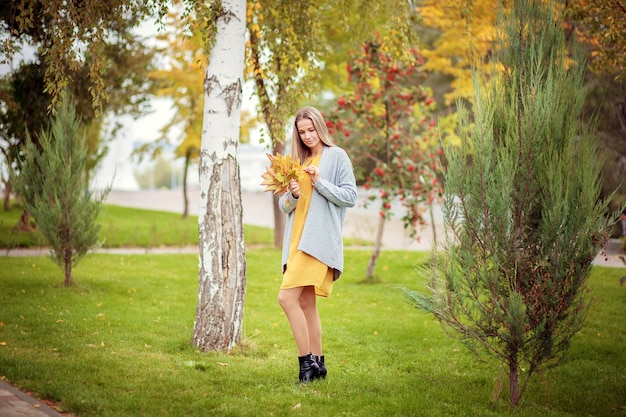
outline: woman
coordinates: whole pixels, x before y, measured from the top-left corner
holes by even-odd
[[[292,158],[305,165],[305,179],[299,182],[291,181],[286,192],[279,198],[279,207],[287,216],[282,253],[283,280],[278,295],[278,300],[288,319],[297,347],[300,367],[299,380],[306,383],[314,379],[326,377],[327,372],[322,351],[322,334],[320,318],[316,306],[316,296],[330,297],[333,282],[339,278],[343,270],[343,255],[342,230],[347,207],[353,207],[357,200],[357,189],[351,161],[344,150],[334,145],[322,116],[318,110],[312,107],[303,107],[296,114],[292,139]]]

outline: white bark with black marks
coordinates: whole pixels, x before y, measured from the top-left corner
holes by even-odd
[[[240,341],[243,318],[246,272],[240,178],[237,156],[239,137],[245,38],[245,0],[222,0],[223,11],[217,19],[217,34],[204,81],[205,101],[199,174],[200,178],[199,245],[199,281],[198,302],[192,342],[203,351],[229,351]]]

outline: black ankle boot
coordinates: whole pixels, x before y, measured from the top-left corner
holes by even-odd
[[[310,353],[303,356],[298,357],[300,367],[299,376],[299,380],[304,383],[307,383],[311,381],[315,378],[319,371],[319,367],[313,355]]]
[[[324,362],[324,357],[323,355],[321,356],[315,356],[315,360],[318,365],[319,369],[319,371],[316,376],[315,378],[320,378],[325,379],[325,378],[327,374],[327,369]]]

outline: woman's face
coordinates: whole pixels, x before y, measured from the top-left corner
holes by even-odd
[[[317,154],[319,150],[323,149],[323,143],[319,137],[317,132],[313,124],[312,120],[305,118],[297,122],[296,126],[297,126],[298,133],[301,141],[310,149],[313,154]]]

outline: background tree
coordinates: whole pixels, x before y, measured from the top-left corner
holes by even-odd
[[[365,188],[379,190],[377,194],[370,194],[369,201],[380,201],[380,216],[375,241],[375,247],[368,266],[366,278],[373,279],[376,262],[380,252],[385,223],[391,216],[392,203],[398,199],[404,212],[403,223],[413,237],[417,236],[419,228],[425,224],[425,213],[441,192],[437,176],[439,169],[439,142],[431,112],[434,100],[422,85],[425,75],[419,68],[423,63],[423,58],[415,48],[410,50],[411,55],[402,59],[394,58],[386,42],[378,36],[364,44],[361,51],[348,64],[348,77],[353,86],[354,93],[338,99],[338,107],[328,118],[327,124],[337,140],[351,155],[358,180],[363,181]]]
[[[556,6],[563,9],[565,18],[563,28],[567,37],[575,36],[584,43],[590,71],[586,75],[585,88],[589,91],[583,111],[584,119],[587,123],[596,124],[606,162],[603,167],[603,185],[602,196],[612,196],[611,207],[616,210],[626,199],[626,184],[622,181],[626,173],[626,147],[623,138],[626,133],[626,81],[624,77],[626,57],[626,3],[622,0],[567,0],[556,2]],[[455,111],[453,101],[458,95],[471,102],[473,94],[471,70],[472,64],[488,73],[492,52],[492,42],[495,32],[494,27],[496,15],[493,0],[422,0],[418,6],[418,12],[423,18],[420,27],[421,39],[427,43],[423,51],[426,61],[423,69],[429,73],[428,86],[432,87],[441,112],[453,115]],[[447,127],[455,124],[454,120],[440,117],[441,130],[447,134]],[[511,2],[507,0],[502,3],[506,8]]]
[[[26,140],[25,131],[36,132],[47,127],[48,119],[46,115],[53,98],[47,91],[45,77],[51,66],[51,56],[47,54],[45,48],[51,40],[44,35],[54,29],[49,27],[55,21],[48,18],[47,9],[38,10],[35,21],[26,28],[17,23],[23,17],[18,13],[11,15],[6,13],[8,9],[3,9],[0,13],[4,26],[26,45],[40,46],[42,52],[36,53],[32,62],[21,62],[16,69],[5,75],[0,83],[0,99],[3,104],[0,108],[0,147],[8,164],[13,164]],[[149,95],[151,86],[146,80],[153,54],[152,50],[144,45],[143,39],[132,33],[126,33],[132,26],[132,19],[110,29],[107,43],[103,45],[101,60],[107,63],[107,71],[100,75],[104,81],[103,87],[108,99],[100,102],[101,110],[108,115],[128,114],[136,116],[144,112],[146,99]],[[105,125],[104,114],[98,115],[92,106],[94,91],[90,90],[91,64],[94,57],[84,53],[80,62],[68,63],[67,75],[72,79],[67,88],[72,92],[81,126],[86,132],[88,155],[86,166],[87,175],[91,175],[106,151],[103,133]],[[21,228],[28,228],[28,213],[23,212]],[[8,202],[9,195],[5,193],[5,206]],[[5,62],[11,56],[0,56]],[[10,184],[6,184],[6,189],[11,189]],[[12,167],[19,172],[19,166]]]
[[[153,159],[159,156],[164,146],[174,141],[178,143],[175,150],[175,157],[184,159],[183,180],[183,218],[187,218],[189,211],[189,203],[187,181],[190,163],[198,160],[200,152],[203,117],[203,86],[201,82],[208,64],[208,57],[203,38],[201,25],[177,5],[168,15],[166,30],[156,37],[166,45],[159,51],[165,62],[165,68],[159,69],[150,73],[150,78],[155,81],[157,89],[156,96],[170,98],[175,111],[172,117],[161,129],[161,136],[154,141],[145,144],[135,150],[134,154],[139,156],[140,161],[145,154],[150,153]],[[175,138],[172,137],[178,129],[180,136]]]
[[[587,280],[595,257],[608,238],[607,229],[615,219],[605,217],[606,201],[600,200],[600,162],[597,156],[597,138],[581,119],[584,91],[582,87],[585,67],[578,47],[565,42],[562,15],[541,1],[515,0],[508,15],[500,17],[493,58],[499,70],[493,69],[491,81],[477,80],[473,125],[465,108],[460,108],[462,147],[445,149],[449,162],[445,177],[444,220],[449,239],[432,261],[432,269],[424,273],[430,280],[427,293],[408,292],[417,307],[433,313],[445,328],[467,343],[474,352],[497,358],[507,370],[511,404],[517,405],[531,376],[547,367],[557,365],[584,321],[588,307]]]
[[[489,58],[492,53],[492,47],[495,31],[496,9],[492,0],[422,0],[417,7],[418,12],[422,19],[423,27],[436,29],[438,34],[432,42],[432,47],[424,48],[422,52],[425,58],[423,70],[432,73],[441,73],[447,76],[451,87],[443,96],[444,100],[441,104],[452,105],[458,97],[466,98],[472,98],[474,93],[473,84],[471,73],[472,65],[487,73],[489,69]],[[511,4],[509,0],[505,0],[501,3],[506,7]]]
[[[170,99],[175,110],[172,117],[160,130],[161,135],[153,141],[141,145],[132,153],[141,161],[146,155],[153,159],[158,158],[165,147],[175,145],[175,157],[184,159],[182,190],[183,194],[183,219],[189,215],[188,180],[190,164],[198,161],[201,142],[203,107],[203,85],[197,81],[203,78],[208,62],[208,56],[204,36],[203,26],[177,1],[174,6],[170,11],[164,25],[165,29],[157,35],[157,41],[165,45],[157,51],[163,62],[163,68],[152,71],[148,76],[155,82],[156,96]],[[256,120],[246,111],[241,111],[242,120],[240,135],[240,143],[249,142],[251,130],[256,127]]]
[[[0,98],[5,105],[0,113],[1,131],[4,138],[13,138],[19,142],[24,142],[25,130],[36,131],[50,122],[46,114],[51,98],[45,91],[44,75],[48,64],[45,55],[36,55],[34,62],[22,62],[17,69],[6,74],[0,88]],[[104,57],[112,63],[105,77],[105,85],[108,91],[109,100],[104,105],[104,109],[107,114],[116,115],[122,114],[136,116],[143,114],[147,108],[146,102],[151,93],[151,84],[146,81],[154,53],[152,49],[143,45],[143,38],[128,35],[122,44],[112,44],[107,46]],[[89,169],[97,164],[98,157],[94,155],[103,141],[101,135],[104,119],[98,116],[90,105],[91,97],[88,87],[88,64],[77,67],[72,74],[74,81],[68,88],[74,96],[78,115],[81,119],[81,123],[87,126],[88,149],[91,155]]]
[[[20,70],[0,78],[0,100],[2,104],[0,108],[0,148],[5,159],[8,170],[17,169],[16,163],[26,143],[26,131],[37,132],[47,125],[46,109],[49,102],[47,95],[43,93],[43,70],[40,65],[33,64],[21,65]],[[12,185],[10,180],[11,176],[7,176],[5,184],[4,205],[5,210],[9,210]],[[22,230],[30,230],[29,214],[24,211],[17,227]]]
[[[114,0],[103,2],[92,0],[77,2],[30,0],[6,0],[0,12],[0,19],[8,36],[0,45],[0,62],[5,63],[10,62],[14,55],[20,52],[23,44],[38,45],[41,55],[45,54],[48,63],[44,77],[45,91],[52,98],[47,109],[53,113],[61,93],[74,79],[73,73],[86,56],[90,57],[86,62],[89,68],[87,82],[94,110],[101,111],[110,91],[106,89],[105,75],[114,63],[106,59],[105,51],[114,32],[123,37],[127,35],[126,30],[135,26],[158,5],[166,3],[157,1],[139,2],[127,0]]]
[[[207,16],[207,21],[216,29],[214,43],[209,39],[212,46],[209,62],[204,80],[204,111],[200,160],[200,198],[199,231],[200,264],[198,301],[192,343],[204,351],[211,350],[228,351],[237,344],[240,338],[243,319],[246,272],[240,177],[237,155],[239,137],[245,48],[246,8],[245,0],[224,0],[201,12],[197,17]]]
[[[355,0],[342,2],[322,1],[312,4],[307,2],[252,0],[248,2],[248,29],[249,41],[246,51],[246,77],[254,81],[259,103],[259,112],[267,127],[267,139],[271,140],[272,153],[285,153],[286,124],[304,100],[318,101],[322,108],[327,102],[322,95],[333,95],[342,90],[345,85],[346,74],[344,69],[348,51],[355,49],[379,27],[386,33],[398,32],[397,38],[410,38],[407,29],[414,14],[410,2]],[[281,246],[285,219],[277,204],[279,196],[274,195],[274,242],[277,247]]]
[[[171,160],[162,155],[155,158],[149,166],[142,170],[135,170],[134,173],[135,178],[141,189],[170,189],[174,188],[175,184],[174,178],[177,178],[179,173],[173,165]]]
[[[427,61],[423,69],[430,73],[440,73],[447,74],[450,87],[445,95],[446,104],[453,104],[457,97],[471,98],[474,94],[471,72],[472,66],[478,66],[487,73],[489,69],[489,63],[495,31],[496,11],[492,0],[421,0],[416,8],[422,18],[420,34],[428,33],[432,43],[422,51]],[[622,80],[626,72],[626,4],[623,0],[582,0],[557,2],[558,7],[563,9],[565,13],[564,29],[568,35],[575,33],[579,40],[587,44],[590,50],[589,59],[590,69],[596,73],[608,73]],[[511,0],[502,1],[503,7],[509,7]],[[428,32],[429,27],[436,32]]]
[[[420,17],[416,11],[416,0],[401,2],[394,0],[352,0],[340,2],[329,2],[327,16],[321,21],[324,47],[319,58],[324,64],[319,70],[319,87],[316,88],[314,100],[323,108],[327,103],[334,104],[338,97],[354,92],[354,86],[349,80],[347,66],[354,52],[360,50],[364,43],[371,40],[376,34],[387,42],[388,53],[396,59],[408,58],[412,55],[411,48],[417,46],[418,40],[417,28]]]
[[[254,80],[261,115],[267,127],[267,138],[270,142],[273,154],[285,154],[286,125],[289,118],[293,116],[302,100],[311,92],[314,85],[315,74],[312,70],[319,67],[318,56],[323,46],[322,41],[321,23],[325,18],[324,13],[327,7],[325,3],[314,4],[287,0],[250,0],[247,7],[247,15],[248,41],[246,49],[246,73],[248,78]],[[278,208],[278,200],[280,196],[276,194],[273,198],[274,208],[274,246],[281,247],[285,224],[285,218]]]
[[[623,180],[626,175],[626,143],[623,139],[626,135],[626,2],[622,0],[583,0],[581,1],[567,1],[565,10],[566,16],[565,26],[566,36],[574,36],[583,41],[590,70],[587,74],[586,85],[588,92],[584,108],[585,120],[598,123],[598,133],[600,137],[605,158],[603,173],[604,178],[602,196],[614,195],[610,206],[616,210],[626,201],[626,185]],[[617,224],[612,233],[617,236],[621,235],[621,230]],[[619,190],[612,195],[614,189]]]
[[[95,223],[99,214],[100,204],[107,194],[108,190],[98,196],[91,192],[85,166],[88,158],[85,135],[80,135],[79,118],[75,115],[74,105],[68,95],[64,97],[48,131],[42,129],[38,136],[38,142],[28,141],[20,175],[12,178],[15,188],[22,197],[27,211],[33,215],[39,228],[48,242],[53,259],[64,271],[64,286],[72,285],[72,268],[97,242],[100,225]]]
[[[626,75],[626,0],[579,0],[577,1],[566,1],[566,14],[571,20],[566,22],[566,28],[572,28],[580,40],[593,47],[593,53],[589,59],[590,69],[596,73],[606,73],[614,75],[618,79],[624,79]]]

